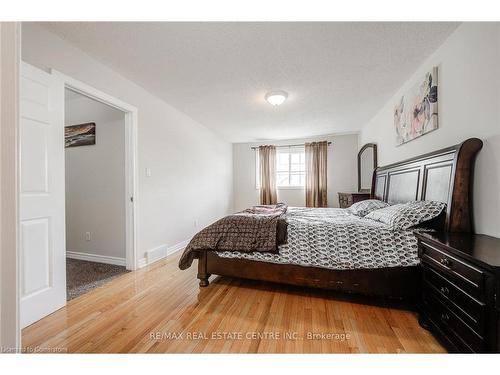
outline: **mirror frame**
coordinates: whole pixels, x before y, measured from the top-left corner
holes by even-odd
[[[358,178],[358,192],[362,192],[361,185],[361,156],[363,152],[369,148],[372,148],[373,156],[373,160],[374,170],[376,169],[378,165],[377,156],[377,144],[375,143],[368,143],[364,145],[363,145],[361,149],[359,151],[357,156]],[[371,185],[369,189],[370,194],[371,192]]]

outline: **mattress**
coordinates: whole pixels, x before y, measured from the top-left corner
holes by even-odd
[[[278,253],[246,253],[225,251],[217,253],[222,258],[238,258],[273,263],[317,267],[339,270],[366,269],[407,266],[414,266],[419,263],[417,251],[417,241],[412,230],[390,230],[387,225],[377,221],[360,217],[351,213],[349,209],[327,208],[298,208],[290,207],[287,212],[286,219],[288,226],[288,239],[287,244],[281,245]]]

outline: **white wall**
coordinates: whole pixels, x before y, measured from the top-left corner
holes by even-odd
[[[259,191],[255,187],[255,151],[250,148],[262,144],[270,144],[281,145],[302,143],[317,140],[327,140],[332,142],[328,149],[328,174],[327,178],[328,190],[328,206],[333,207],[338,207],[338,192],[349,192],[357,190],[357,170],[358,134],[327,136],[312,139],[299,139],[253,143],[239,143],[233,145],[234,204],[235,210],[240,210],[259,203]],[[278,200],[292,206],[305,206],[305,189],[278,189]]]
[[[23,24],[22,59],[42,69],[54,68],[70,76],[118,98],[138,108],[138,189],[136,218],[138,229],[138,258],[144,257],[146,251],[159,246],[170,247],[189,239],[196,231],[195,220],[200,228],[228,213],[232,205],[232,146],[205,127],[145,90],[39,25]],[[145,169],[151,167],[152,177],[146,177]]]
[[[378,146],[379,165],[383,165],[458,143],[470,137],[480,137],[485,145],[480,152],[476,164],[474,194],[474,216],[477,232],[500,237],[500,27],[498,23],[467,23],[461,25],[444,43],[435,53],[431,55],[387,103],[364,127],[360,136],[360,145],[369,142],[376,142]],[[395,132],[393,126],[393,108],[400,96],[420,78],[425,70],[438,65],[439,94],[439,129],[399,147],[395,146]]]
[[[96,145],[65,148],[66,175],[66,241],[67,251],[96,255],[119,258],[125,263],[126,249],[125,184],[125,124],[124,113],[120,111],[79,94],[73,94],[65,103],[65,126],[96,122]],[[85,237],[86,232],[91,232],[91,238],[88,242]]]

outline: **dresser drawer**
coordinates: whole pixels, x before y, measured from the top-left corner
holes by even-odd
[[[482,336],[484,331],[486,315],[486,305],[471,296],[465,292],[456,285],[431,268],[423,266],[423,277],[424,283],[423,287],[432,291],[439,296],[440,300],[458,315],[472,328]]]
[[[459,286],[464,289],[472,295],[478,298],[482,298],[484,295],[484,272],[477,268],[462,261],[457,258],[442,251],[431,245],[420,242],[420,256],[422,261],[431,265],[440,272],[443,272],[448,275],[451,275]]]
[[[465,351],[482,352],[485,350],[485,342],[482,336],[477,333],[470,327],[454,312],[442,303],[434,293],[424,289],[423,294],[423,306],[429,318],[438,328],[446,333],[458,346],[463,348]]]
[[[418,242],[418,251],[421,271],[419,308],[419,321],[423,327],[429,329],[452,351],[496,353],[500,352],[500,269],[500,238],[477,234],[434,231],[436,232],[415,232]]]

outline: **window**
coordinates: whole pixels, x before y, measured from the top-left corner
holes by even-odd
[[[305,151],[304,147],[293,147],[285,146],[276,148],[276,178],[277,188],[303,188],[305,185]],[[259,152],[256,150],[256,157],[255,161],[256,165],[256,189],[260,188]]]

